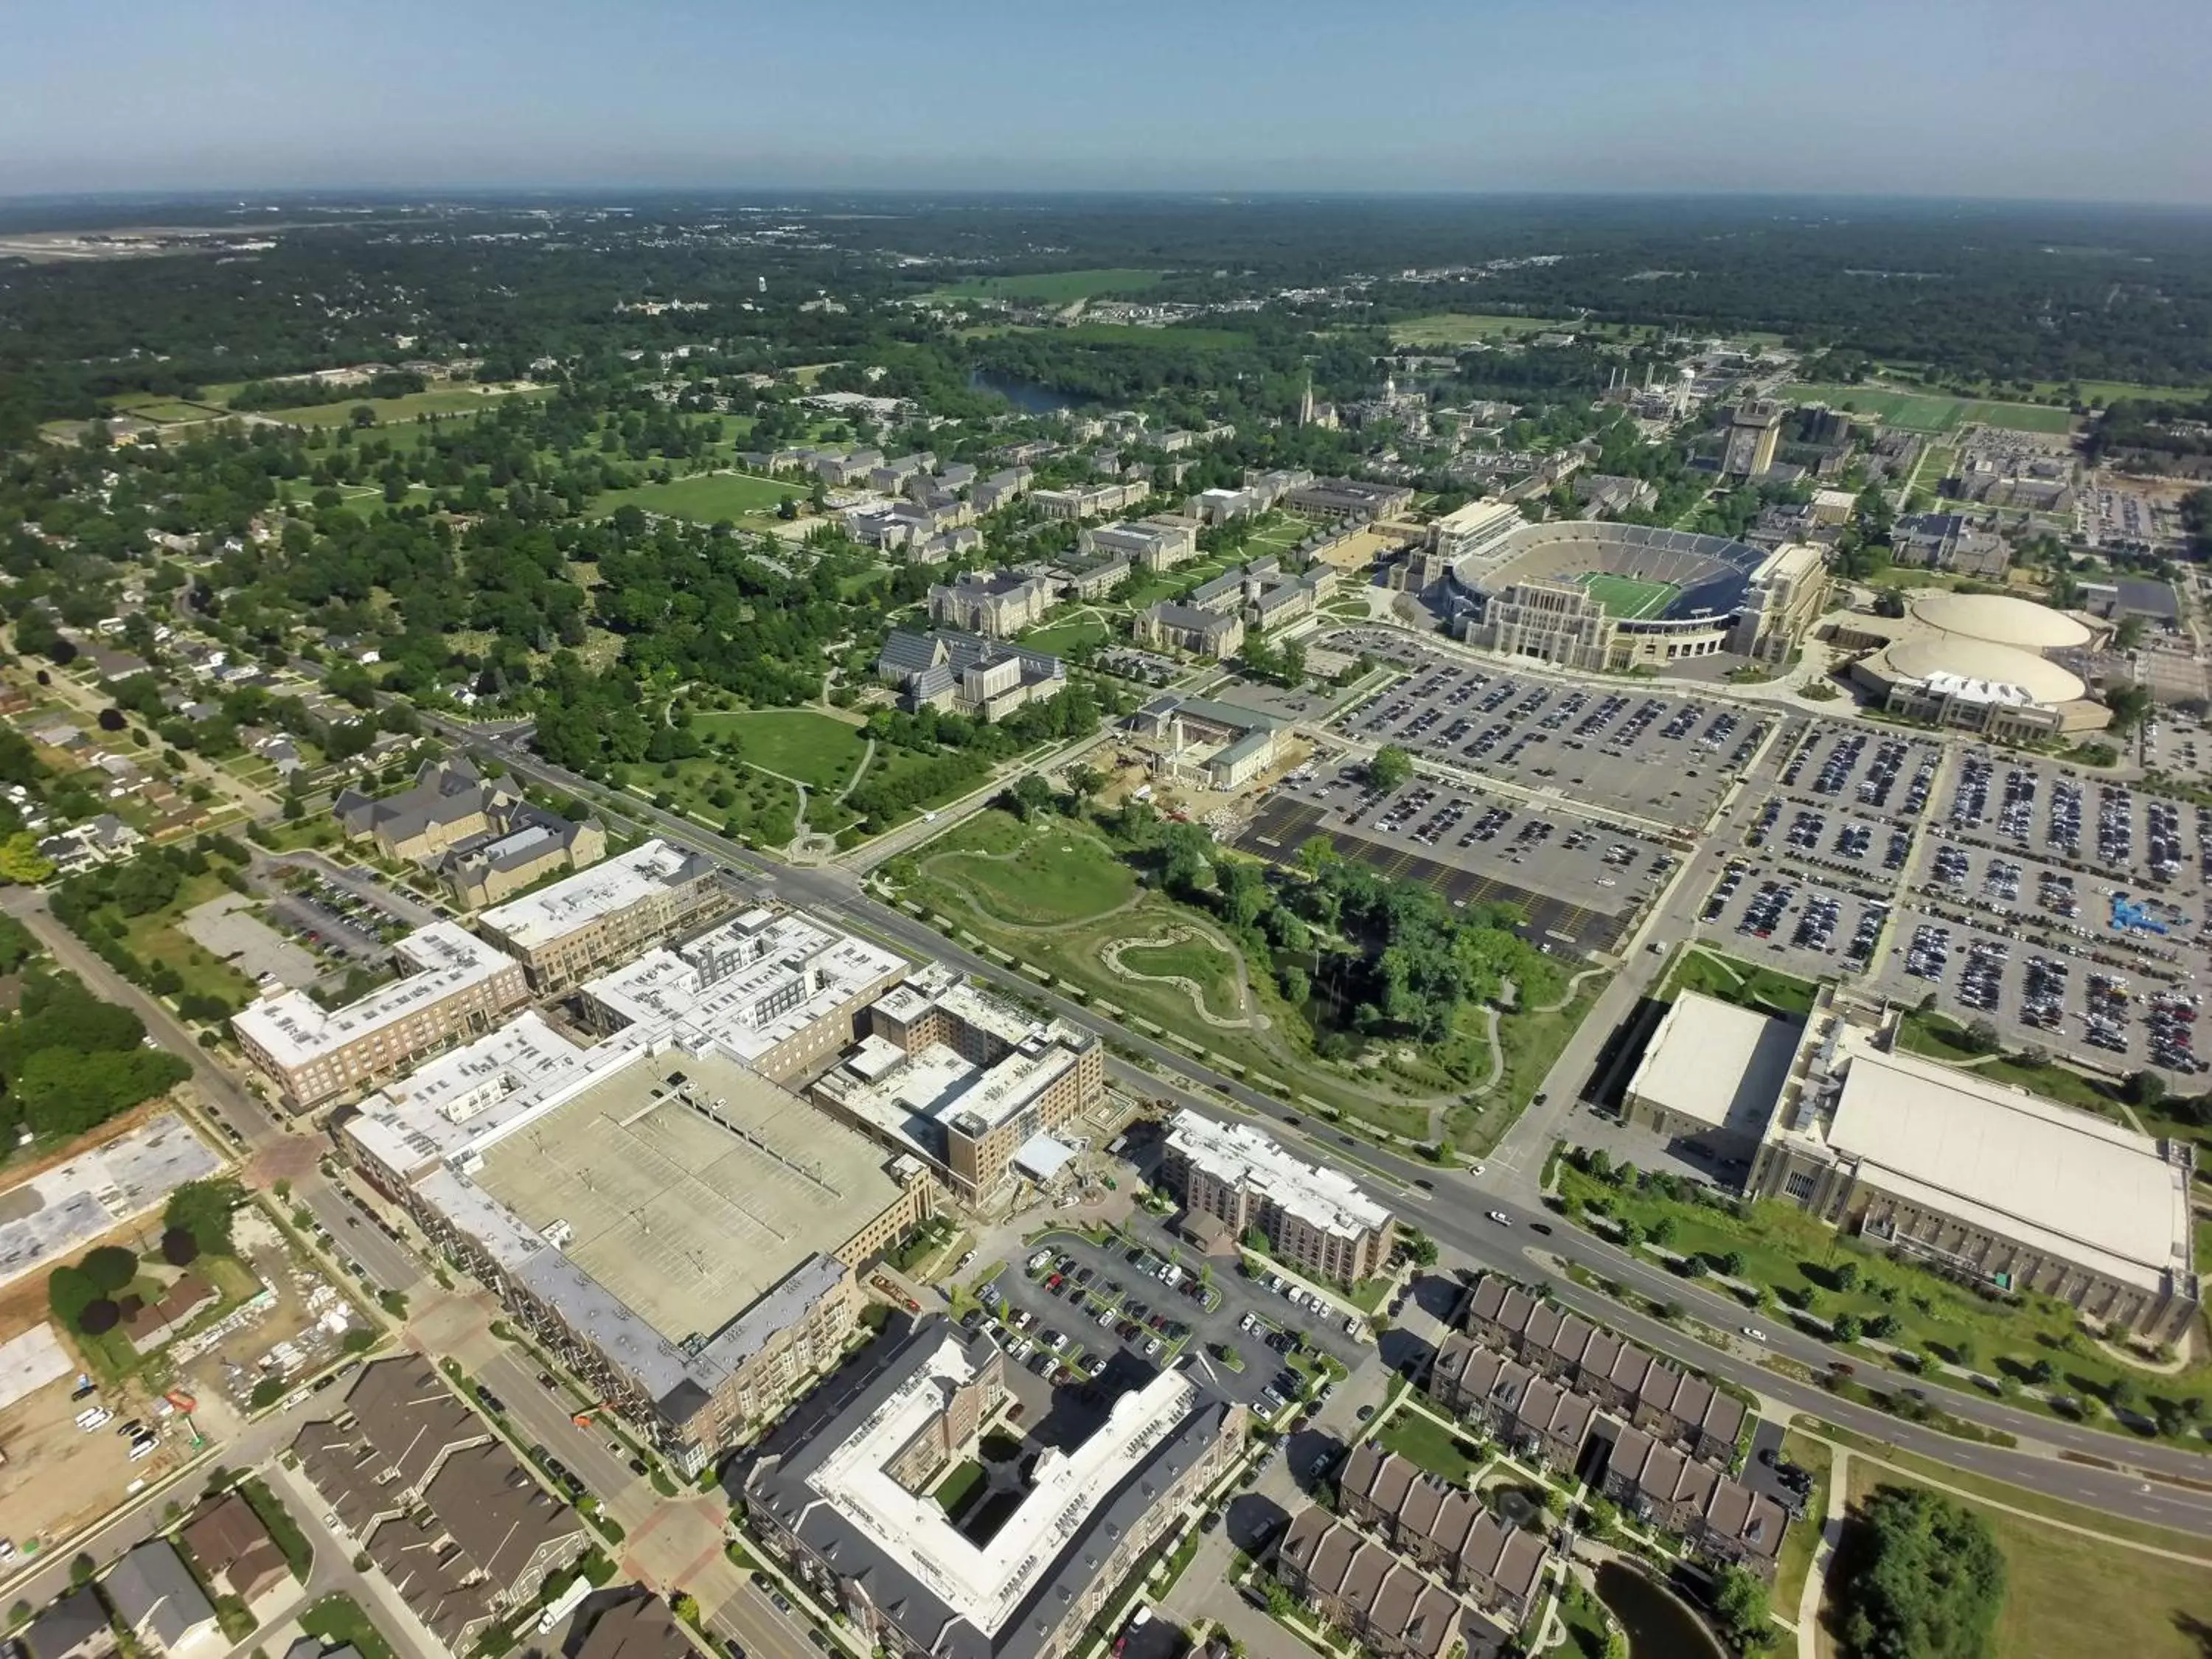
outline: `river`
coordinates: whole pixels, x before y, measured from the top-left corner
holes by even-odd
[[[990,374],[979,368],[972,370],[968,380],[969,389],[994,392],[1004,398],[1025,414],[1043,416],[1066,413],[1094,400],[1036,383]]]
[[[1597,1570],[1596,1593],[1619,1620],[1628,1638],[1631,1659],[1728,1659],[1727,1654],[1704,1624],[1686,1605],[1641,1572],[1615,1562],[1607,1562]]]

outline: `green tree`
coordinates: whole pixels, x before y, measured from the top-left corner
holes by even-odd
[[[19,830],[0,841],[0,881],[27,885],[37,885],[52,878],[55,866],[40,852],[36,837],[27,830]]]
[[[1368,763],[1365,770],[1369,781],[1377,789],[1387,793],[1399,788],[1412,777],[1413,770],[1412,757],[1405,749],[1394,744],[1381,747]]]
[[[1738,1566],[1723,1567],[1715,1589],[1713,1606],[1717,1617],[1740,1651],[1749,1651],[1766,1644],[1771,1629],[1771,1609],[1768,1586],[1755,1576]]]
[[[1931,1489],[1886,1486],[1878,1487],[1863,1510],[1863,1542],[1857,1568],[1843,1589],[1843,1632],[1846,1652],[1879,1659],[1995,1659],[1995,1626],[2005,1599],[2006,1561],[1994,1535],[1980,1514]]]
[[[97,1248],[88,1253],[80,1265],[81,1270],[103,1296],[112,1296],[130,1286],[137,1273],[138,1260],[135,1253],[125,1247],[110,1245]]]
[[[164,1225],[187,1232],[203,1252],[228,1255],[234,1252],[232,1233],[233,1212],[246,1200],[244,1189],[235,1179],[221,1177],[184,1183],[173,1192],[164,1211]]]

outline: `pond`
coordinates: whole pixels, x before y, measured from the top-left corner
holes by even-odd
[[[972,370],[967,383],[969,389],[996,392],[1028,415],[1051,415],[1063,413],[1084,406],[1092,399],[1033,382],[976,370]]]
[[[1641,1572],[1613,1561],[1597,1568],[1595,1589],[1600,1598],[1619,1619],[1628,1639],[1631,1659],[1729,1659],[1724,1649],[1686,1604]]]

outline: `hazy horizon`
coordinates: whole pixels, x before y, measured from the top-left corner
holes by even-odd
[[[2152,0],[2107,16],[2044,0],[1864,0],[1851,8],[1753,0],[1602,0],[1569,9],[1525,0],[1412,0],[1371,12],[1297,0],[1178,8],[1137,0],[1080,19],[993,0],[960,0],[926,15],[869,0],[839,7],[835,27],[787,9],[646,0],[622,8],[495,0],[461,9],[393,0],[369,14],[186,0],[156,12],[11,8],[15,94],[0,109],[0,196],[665,191],[1725,196],[2212,206],[2212,28],[2200,0]]]

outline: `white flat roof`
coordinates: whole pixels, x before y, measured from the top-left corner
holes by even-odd
[[[1628,1094],[1671,1113],[1718,1127],[1731,1124],[1756,1136],[1778,1095],[1794,1054],[1799,1030],[1796,1025],[1694,992],[1680,994],[1655,1033],[1628,1087]]]
[[[479,922],[525,950],[536,949],[660,891],[695,878],[708,866],[707,860],[657,838],[531,894],[481,913]]]
[[[1105,1422],[1071,1452],[1047,1448],[1036,1459],[1030,1492],[987,1543],[978,1546],[962,1535],[932,1495],[910,1493],[887,1473],[885,1467],[945,1410],[948,1391],[973,1380],[976,1373],[964,1344],[949,1334],[853,1435],[821,1461],[807,1485],[952,1611],[992,1638],[1015,1614],[1096,1510],[1198,1407],[1200,1391],[1181,1372],[1170,1370],[1115,1401]]]
[[[797,914],[754,908],[675,951],[655,949],[634,963],[586,984],[586,994],[612,1013],[635,1024],[684,1030],[712,1042],[738,1059],[752,1062],[827,1013],[910,966],[905,957]]]
[[[1341,1173],[1303,1162],[1257,1127],[1245,1124],[1223,1124],[1184,1109],[1172,1120],[1169,1144],[1198,1167],[1226,1184],[1262,1192],[1281,1208],[1318,1230],[1346,1238],[1380,1229],[1390,1223],[1391,1214]]]
[[[1826,1141],[1838,1154],[1859,1161],[1861,1180],[2095,1268],[2117,1279],[2154,1290],[2166,1272],[2186,1270],[2192,1237],[2186,1171],[2160,1158],[2155,1141],[2106,1121],[1918,1058],[1869,1048],[1852,1055]]]
[[[398,1083],[364,1100],[343,1132],[396,1176],[407,1181],[430,1164],[453,1156],[514,1123],[568,1087],[580,1084],[593,1069],[593,1051],[585,1049],[549,1025],[536,1011],[527,1011],[484,1038],[434,1058]]]
[[[261,1000],[233,1017],[233,1027],[286,1066],[297,1066],[404,1018],[517,964],[507,953],[449,921],[440,921],[418,930],[400,941],[395,949],[419,969],[339,1009],[327,1012],[302,993],[291,990]]]

